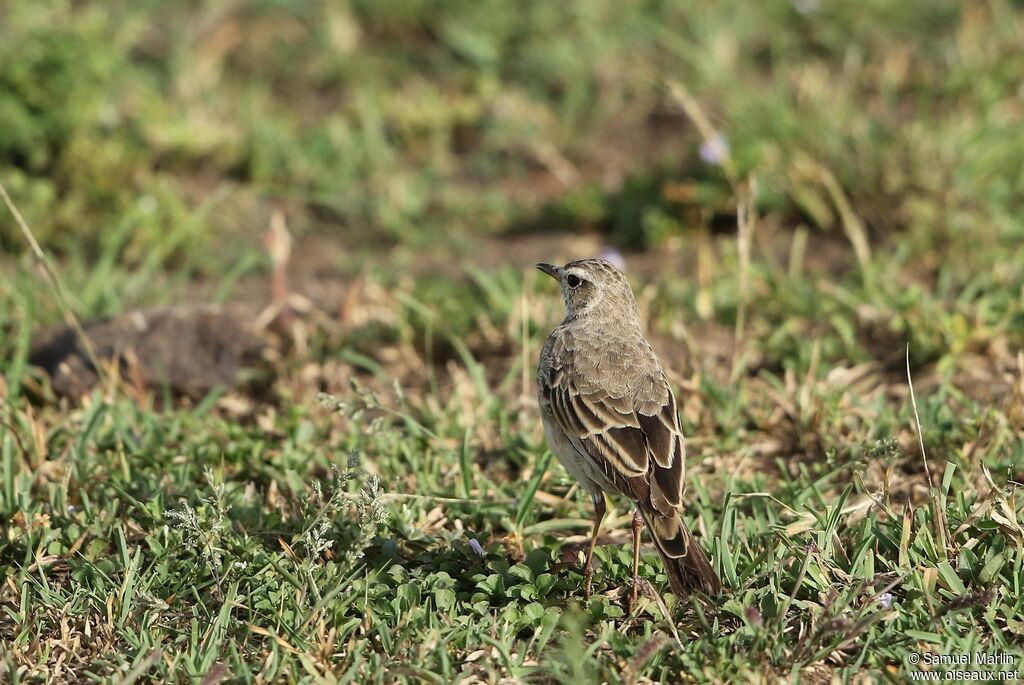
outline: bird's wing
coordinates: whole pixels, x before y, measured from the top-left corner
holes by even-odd
[[[654,542],[664,561],[670,582],[675,592],[684,599],[692,589],[714,596],[721,591],[721,582],[701,547],[697,544],[681,516],[685,463],[682,431],[679,425],[676,401],[664,373],[650,349],[645,345],[639,358],[625,360],[602,357],[603,361],[618,369],[610,375],[590,359],[581,358],[571,343],[558,338],[545,348],[538,378],[543,403],[549,408],[556,424],[581,456],[597,464],[617,490],[633,499],[648,525]],[[613,382],[610,378],[630,378],[629,384]]]
[[[633,375],[633,385],[624,392],[609,391],[606,384],[589,382],[579,374],[578,369],[555,360],[541,384],[541,390],[558,426],[582,456],[595,462],[620,491],[664,516],[674,515],[681,505],[684,486],[685,457],[682,434],[678,420],[676,401],[663,371],[657,363],[644,365],[650,371]]]

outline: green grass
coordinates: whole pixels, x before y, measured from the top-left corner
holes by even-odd
[[[646,682],[852,679],[862,671],[906,683],[912,654],[1011,654],[1022,671],[1024,555],[1024,265],[1021,13],[1017,3],[623,3],[587,0],[556,4],[381,2],[245,2],[184,8],[158,3],[14,3],[0,21],[0,179],[55,262],[80,318],[197,299],[265,302],[268,265],[259,236],[279,209],[297,238],[290,281],[311,307],[298,321],[303,341],[270,361],[274,384],[252,398],[240,391],[166,405],[158,388],[143,402],[115,378],[81,397],[54,401],[26,356],[33,331],[65,315],[11,220],[0,220],[0,680],[19,682]],[[718,601],[680,604],[668,591],[658,557],[646,547],[640,571],[651,587],[631,616],[623,611],[631,565],[628,503],[612,499],[590,602],[568,551],[588,533],[591,505],[547,451],[533,396],[533,370],[542,340],[562,315],[557,295],[529,261],[574,258],[579,245],[622,247],[655,346],[670,369],[689,443],[688,517],[729,589]],[[729,143],[721,164],[701,160],[702,125]],[[755,181],[750,241],[737,231],[736,211]],[[329,285],[354,294],[341,321]]]

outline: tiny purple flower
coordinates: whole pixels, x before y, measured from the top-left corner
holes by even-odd
[[[603,249],[599,255],[599,257],[611,263],[617,268],[621,270],[625,270],[625,261],[623,256],[620,251],[613,247],[608,247]]]
[[[882,607],[887,610],[892,608],[894,598],[892,594],[888,592],[886,592],[879,595],[878,600]]]
[[[479,541],[474,538],[470,538],[468,543],[471,549],[475,554],[481,558],[484,558],[485,553]]]
[[[717,132],[702,142],[699,149],[699,154],[702,161],[710,165],[720,166],[729,154],[729,145],[727,139],[721,134]]]

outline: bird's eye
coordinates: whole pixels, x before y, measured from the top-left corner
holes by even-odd
[[[579,277],[574,274],[569,274],[566,279],[566,283],[572,288],[575,288],[580,285],[581,281]]]

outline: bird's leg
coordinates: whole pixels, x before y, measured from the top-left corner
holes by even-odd
[[[644,526],[644,520],[639,510],[635,510],[632,523],[633,559],[633,566],[630,601],[627,609],[627,613],[631,613],[633,606],[635,606],[638,597],[639,579],[640,542],[642,530]]]
[[[595,509],[594,516],[594,523],[592,535],[586,554],[584,568],[584,576],[585,580],[584,591],[584,598],[589,599],[591,591],[593,571],[592,560],[594,550],[602,522],[606,512],[606,503],[604,493],[600,491],[592,495]]]

